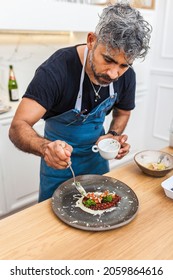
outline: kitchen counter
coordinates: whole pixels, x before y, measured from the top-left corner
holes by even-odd
[[[19,104],[19,101],[15,102],[11,102],[7,100],[5,100],[5,101],[1,103],[1,99],[0,102],[0,107],[2,111],[5,108],[3,107],[8,107],[9,109],[9,111],[2,113],[0,113],[0,121],[3,120],[10,119],[8,118],[13,118],[14,115],[17,108]]]
[[[106,174],[106,176],[110,176],[122,181],[134,190],[139,200],[139,210],[135,218],[125,226],[110,230],[97,232],[85,231],[71,227],[59,220],[53,212],[51,208],[51,201],[50,199],[19,212],[0,221],[0,260],[6,259],[19,260],[47,260],[45,259],[60,260],[106,260],[130,260],[145,260],[173,260],[173,225],[172,221],[173,205],[173,200],[166,197],[164,191],[161,186],[161,182],[172,175],[173,171],[167,174],[167,176],[159,178],[150,177],[142,173],[133,161]],[[173,154],[173,148],[162,149]]]

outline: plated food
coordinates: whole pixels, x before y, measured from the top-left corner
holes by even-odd
[[[159,170],[157,171],[162,170],[166,170],[164,169],[168,168],[168,165],[167,167],[165,163],[161,163],[154,162],[146,164],[146,167],[152,170]]]
[[[85,207],[95,210],[103,210],[108,209],[117,205],[121,198],[120,196],[114,193],[110,193],[109,190],[105,190],[104,192],[91,192],[87,193],[87,195],[83,197],[82,202]]]
[[[105,190],[107,191],[99,192],[88,192],[85,196],[77,197],[76,206],[77,207],[78,207],[83,211],[95,216],[96,215],[101,215],[106,212],[110,212],[116,209],[117,206],[118,208],[118,203],[121,199],[121,197],[115,193],[110,193],[109,190]]]
[[[97,175],[82,175],[76,177],[76,180],[80,182],[84,188],[87,194],[87,199],[83,195],[79,194],[77,190],[72,185],[73,179],[68,180],[59,186],[54,193],[52,197],[52,208],[56,216],[65,223],[73,227],[84,230],[91,231],[102,231],[109,230],[123,226],[127,224],[133,220],[136,215],[138,211],[139,203],[138,199],[136,195],[132,189],[124,183],[116,179],[107,176]],[[99,199],[106,196],[106,200],[116,200],[115,204],[107,204],[112,201],[106,201],[104,205],[105,209],[100,209],[101,205],[96,203],[99,208],[92,209],[90,204],[89,206],[84,205],[84,201],[91,198],[90,197]]]

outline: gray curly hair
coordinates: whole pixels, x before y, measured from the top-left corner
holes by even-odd
[[[152,28],[150,24],[143,18],[138,10],[131,7],[128,3],[124,3],[120,2],[113,5],[109,5],[108,7],[104,8],[97,25],[95,30],[95,34],[97,38],[97,44],[101,43],[105,44],[107,48],[117,49],[125,51],[126,58],[134,60],[136,58],[141,58],[145,59],[146,54],[148,53],[151,34]]]

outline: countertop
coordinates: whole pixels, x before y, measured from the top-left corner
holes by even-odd
[[[6,99],[7,100],[1,101],[0,99],[0,122],[2,119],[2,121],[11,118],[9,119],[13,118],[13,117],[18,106],[20,101],[12,102],[11,102]],[[2,113],[1,111],[8,109],[6,108],[10,109],[7,111]]]
[[[133,161],[121,167],[115,169],[105,175],[120,180],[129,186],[136,194],[139,200],[139,210],[135,218],[129,223],[124,226],[112,230],[95,232],[82,230],[71,227],[59,220],[52,210],[51,205],[51,199],[49,199],[10,216],[0,221],[0,259],[3,260],[63,260],[112,260],[145,260],[173,260],[173,224],[172,220],[173,208],[173,200],[166,197],[164,191],[161,186],[162,181],[173,175],[173,171],[169,172],[165,177],[157,178],[148,176],[142,173],[135,163]],[[173,153],[173,148],[168,147],[162,150]]]

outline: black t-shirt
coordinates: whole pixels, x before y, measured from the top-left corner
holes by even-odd
[[[41,65],[37,70],[23,97],[34,99],[47,110],[43,118],[46,119],[56,115],[58,115],[71,109],[74,109],[79,89],[82,66],[75,46],[61,49],[57,51]],[[118,93],[117,99],[113,107],[125,110],[132,110],[135,106],[135,96],[136,80],[135,73],[130,67],[114,84],[114,91]],[[99,93],[101,98],[95,103],[95,95],[91,83],[87,74],[85,74],[83,85],[82,106],[82,110],[87,109],[87,113],[88,113],[109,96],[109,87],[102,87]],[[96,90],[100,87],[95,85],[94,85]]]

